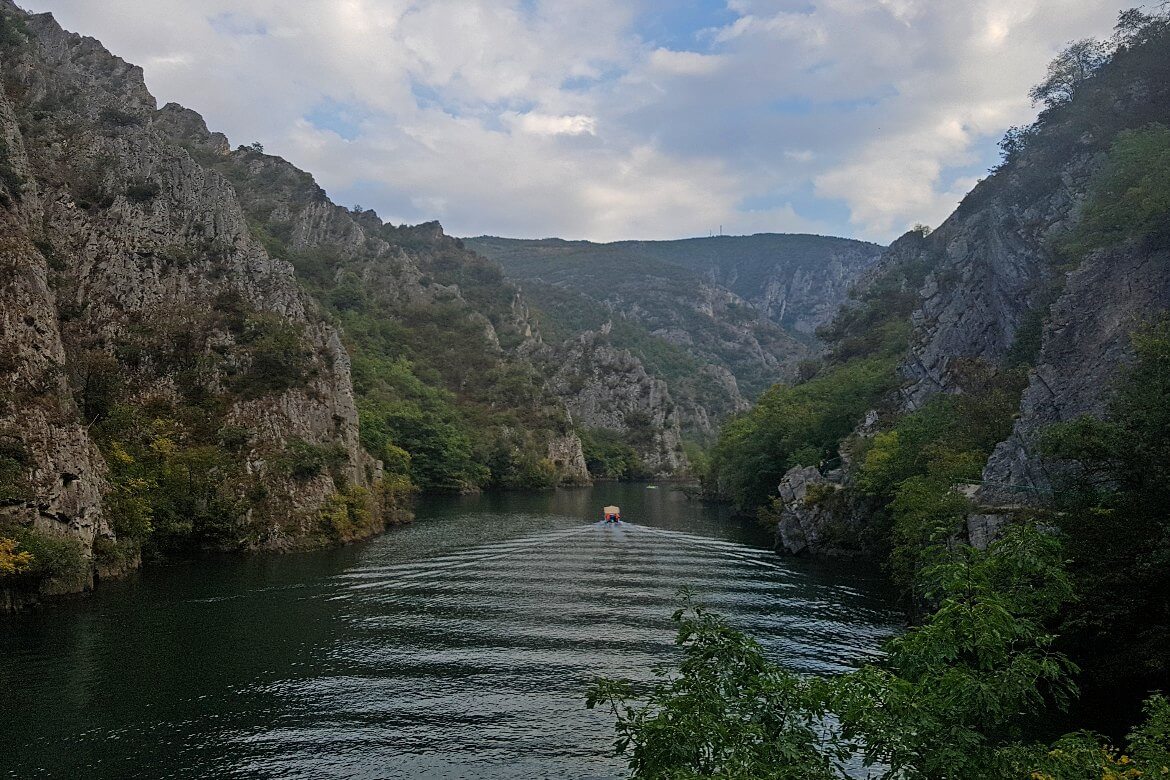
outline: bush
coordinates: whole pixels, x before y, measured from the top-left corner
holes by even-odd
[[[111,455],[114,460],[114,471],[120,478],[113,481],[105,497],[104,507],[111,526],[117,536],[123,538],[146,539],[153,530],[152,520],[153,510],[151,493],[158,487],[156,483],[147,478],[118,473],[125,467],[134,463],[130,455],[115,442],[111,447]]]
[[[279,465],[296,480],[306,481],[327,472],[336,472],[346,463],[347,455],[344,446],[338,443],[319,445],[311,444],[302,440],[291,440],[279,460]]]
[[[86,424],[100,422],[108,417],[125,390],[125,372],[115,356],[101,349],[85,349],[70,355],[68,366],[73,392]]]
[[[591,475],[596,478],[605,479],[642,479],[650,476],[637,451],[625,439],[619,432],[605,429],[589,429],[580,432],[586,465]]]
[[[492,486],[509,490],[545,490],[553,488],[560,482],[560,470],[549,460],[531,451],[508,449],[507,453],[490,464],[492,472]]]
[[[93,548],[94,562],[101,569],[110,570],[114,572],[125,572],[135,567],[140,560],[140,542],[136,539],[127,538],[113,539],[103,536],[99,536],[94,539]]]
[[[0,12],[0,46],[8,48],[21,46],[28,42],[31,36],[23,18],[9,12]]]
[[[417,488],[405,474],[387,474],[375,486],[375,494],[378,500],[382,520],[385,525],[396,525],[410,522],[413,518],[413,514],[410,509],[410,498],[417,492]]]
[[[158,183],[148,179],[145,179],[133,182],[126,188],[126,197],[130,200],[137,203],[142,203],[151,200],[161,192],[161,188]]]
[[[21,501],[27,498],[29,491],[29,486],[26,479],[26,472],[28,465],[28,455],[22,441],[8,437],[0,437],[0,501]]]
[[[244,496],[247,481],[240,455],[227,452],[218,442],[218,410],[209,415],[206,408],[155,401],[138,406],[118,405],[110,416],[94,427],[94,435],[110,469],[110,489],[105,499],[110,521],[121,540],[131,540],[140,545],[146,559],[166,558],[205,549],[217,550],[234,548],[242,544],[246,530],[241,523],[249,502]]]
[[[1079,221],[1065,243],[1065,249],[1075,255],[1128,240],[1138,240],[1155,249],[1170,247],[1170,128],[1159,124],[1153,124],[1143,129],[1126,131],[1118,134],[1102,169],[1093,182]]]
[[[29,555],[22,576],[39,580],[58,580],[69,581],[85,576],[88,571],[89,563],[85,556],[83,546],[80,540],[74,537],[46,533],[30,527],[19,527],[11,531],[6,531],[5,535],[15,539],[19,550]]]
[[[810,381],[794,386],[776,385],[764,394],[753,409],[734,418],[725,425],[712,454],[712,474],[720,492],[729,496],[739,508],[750,511],[766,503],[785,472],[795,466],[816,466],[836,458],[838,442],[849,434],[867,410],[879,404],[886,395],[897,386],[893,359],[880,358],[854,361],[845,365],[827,368]]]
[[[0,537],[0,578],[25,573],[31,566],[33,561],[31,553],[26,550],[19,550],[17,540],[12,538]]]
[[[954,369],[964,393],[936,395],[917,411],[899,418],[892,429],[875,434],[862,451],[856,485],[887,515],[873,518],[878,530],[873,535],[892,547],[890,560],[895,580],[909,589],[921,552],[937,541],[937,534],[954,534],[968,509],[968,501],[955,490],[956,483],[978,481],[987,458],[997,443],[1008,436],[1026,378],[1022,370],[995,370],[978,361],[957,364]]]
[[[265,396],[282,394],[290,389],[304,384],[310,376],[312,354],[306,345],[305,334],[301,328],[272,314],[257,314],[248,318],[240,340],[250,359],[247,371],[233,380],[232,388],[246,398],[257,398]]]
[[[352,486],[343,491],[333,494],[322,507],[321,518],[326,532],[334,541],[348,541],[370,534],[374,529],[374,512],[373,499],[369,491],[362,487]]]
[[[108,106],[101,109],[98,115],[99,122],[110,128],[122,128],[142,125],[144,121],[142,117],[136,115],[111,106]]]

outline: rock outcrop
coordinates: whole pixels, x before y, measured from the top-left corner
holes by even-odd
[[[1044,342],[1054,339],[1048,355],[1036,362],[1040,375],[1073,377],[1085,387],[1105,391],[1117,365],[1115,347],[1105,348],[1104,354],[1061,347],[1057,331],[1064,332],[1077,321],[1100,318],[1102,323],[1153,314],[1159,307],[1160,280],[1144,281],[1124,274],[1148,272],[1141,258],[1119,255],[1113,281],[1105,279],[1110,257],[1090,258],[1070,275],[1059,242],[1077,222],[1084,197],[1109,148],[1120,132],[1170,120],[1170,70],[1165,53],[1166,41],[1158,39],[1138,49],[1122,49],[1104,70],[1081,85],[1074,100],[1049,110],[1021,148],[968,195],[954,213],[907,256],[883,258],[883,262],[921,262],[932,268],[919,295],[910,355],[903,365],[906,407],[915,408],[936,392],[951,392],[957,387],[952,369],[957,361],[975,358],[997,365],[1007,358],[1027,322],[1049,322]],[[1129,285],[1140,299],[1131,303]]]
[[[626,350],[617,349],[608,343],[605,333],[589,332],[556,348],[545,347],[538,357],[548,368],[551,388],[560,396],[578,427],[609,430],[623,434],[638,453],[647,469],[655,475],[666,476],[681,473],[685,466],[678,412],[665,383],[648,375],[640,361]]]
[[[550,439],[548,443],[547,458],[563,474],[562,483],[569,485],[589,485],[591,481],[580,437],[576,433]]]
[[[1050,309],[1044,326],[1042,346],[1021,402],[1020,411],[1009,439],[998,445],[984,470],[980,501],[995,503],[1029,504],[1050,499],[1053,475],[1061,466],[1049,462],[1038,452],[1037,437],[1045,426],[1086,415],[1105,417],[1113,383],[1132,355],[1130,337],[1133,332],[1170,309],[1170,251],[1149,252],[1130,244],[1119,249],[1095,251],[1067,276],[1064,293]]]
[[[832,477],[821,474],[817,467],[793,467],[785,473],[778,487],[778,516],[776,520],[776,550],[781,553],[795,555],[844,556],[858,554],[857,534],[866,513],[853,505],[854,498],[845,490],[838,473]]]
[[[1139,46],[1122,47],[1105,67],[1078,86],[1073,99],[1050,108],[1035,126],[1020,132],[1003,164],[969,194],[951,216],[928,236],[912,234],[892,244],[872,274],[877,280],[894,268],[920,268],[926,273],[913,316],[909,354],[900,366],[902,410],[915,410],[937,393],[959,392],[960,367],[973,361],[996,367],[1031,366],[1011,435],[994,449],[972,498],[982,507],[969,522],[970,539],[982,544],[993,538],[997,527],[1022,507],[1049,501],[1058,465],[1047,461],[1037,449],[1038,436],[1046,426],[1083,415],[1104,416],[1117,378],[1131,356],[1130,336],[1136,328],[1165,316],[1170,306],[1170,261],[1164,248],[1134,239],[1090,252],[1066,244],[1079,226],[1086,199],[1106,163],[1112,146],[1124,132],[1170,123],[1170,60],[1165,28]]]

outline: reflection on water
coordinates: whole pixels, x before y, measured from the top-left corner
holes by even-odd
[[[731,521],[718,509],[690,502],[674,491],[627,484],[539,494],[432,499],[420,505],[417,523],[361,546],[312,554],[212,561],[155,571],[102,591],[95,598],[0,622],[0,777],[125,778],[509,778],[622,776],[623,763],[611,757],[612,723],[608,714],[584,710],[583,691],[597,674],[641,677],[675,651],[669,617],[683,585],[763,642],[773,657],[792,668],[814,673],[838,670],[871,658],[897,618],[865,574],[775,557],[757,530]],[[592,523],[605,503],[619,503],[628,522],[618,527]]]

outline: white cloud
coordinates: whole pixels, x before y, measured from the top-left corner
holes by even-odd
[[[667,74],[688,76],[703,75],[711,73],[718,69],[724,60],[721,56],[704,54],[691,51],[679,51],[663,48],[659,48],[650,53],[649,64],[652,70]]]
[[[114,52],[145,67],[148,84],[161,101],[175,100],[197,110],[238,144],[256,140],[311,172],[342,203],[357,200],[396,222],[441,218],[451,232],[616,239],[703,235],[723,224],[726,231],[812,230],[888,240],[916,221],[938,224],[978,174],[972,171],[1005,128],[1035,116],[1025,94],[1064,41],[1107,33],[1117,7],[1109,0],[970,0],[960,3],[913,0],[814,0],[798,11],[787,0],[728,0],[732,20],[668,45],[638,28],[641,11],[659,7],[647,0],[280,0],[103,0],[22,0],[35,10],[53,10],[65,27],[100,38]]]
[[[566,115],[558,116],[536,113],[529,113],[519,114],[515,112],[507,112],[501,116],[507,123],[529,134],[549,136],[560,135],[596,135],[596,119],[590,116],[582,115]]]

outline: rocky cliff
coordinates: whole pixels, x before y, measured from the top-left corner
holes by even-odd
[[[1105,417],[1116,384],[1133,355],[1131,337],[1136,330],[1165,318],[1170,310],[1170,247],[1165,228],[1167,217],[1155,194],[1119,210],[1117,204],[1140,188],[1147,193],[1164,192],[1164,183],[1149,178],[1163,159],[1170,116],[1170,24],[1156,18],[1133,41],[1120,36],[1115,54],[1071,90],[1071,98],[1053,100],[1034,126],[1013,129],[1004,141],[1005,160],[964,199],[953,215],[927,236],[915,232],[894,243],[861,284],[895,308],[910,291],[909,344],[898,368],[900,386],[885,425],[925,406],[941,394],[964,393],[964,376],[976,371],[1004,376],[1021,370],[1028,374],[1009,437],[995,446],[979,478],[960,490],[978,506],[967,525],[971,541],[986,545],[1004,520],[1023,507],[1051,502],[1055,475],[1070,465],[1048,461],[1038,443],[1045,427],[1085,415]],[[827,521],[794,497],[792,515],[819,527]],[[839,319],[847,325],[859,317],[846,308]],[[846,352],[866,342],[858,340],[835,349]],[[1119,179],[1128,164],[1133,181]],[[906,280],[923,280],[907,290]],[[1139,211],[1150,224],[1138,224]]]
[[[617,246],[697,272],[713,283],[729,290],[758,308],[768,319],[795,333],[813,335],[818,328],[831,320],[857,278],[876,263],[882,251],[882,246],[852,239],[802,234],[757,234],[749,236],[731,236],[651,242],[620,242]]]
[[[1020,363],[1032,366],[1011,437],[997,447],[984,472],[980,500],[993,504],[1029,503],[1050,488],[1046,464],[1036,449],[1036,436],[1044,426],[1086,414],[1102,416],[1118,374],[1131,355],[1130,337],[1134,330],[1165,315],[1170,303],[1170,266],[1165,249],[1137,238],[1086,252],[1069,245],[1081,225],[1085,201],[1109,163],[1109,148],[1127,132],[1170,122],[1170,41],[1164,32],[1138,46],[1123,46],[1102,70],[1078,86],[1073,100],[1052,106],[1008,148],[1005,163],[966,198],[955,214],[928,237],[921,257],[934,266],[919,294],[910,358],[902,365],[906,406],[914,409],[934,393],[956,390],[954,364],[973,357],[997,365]]]
[[[272,256],[291,259],[303,284],[329,313],[338,320],[361,364],[408,359],[412,373],[454,394],[451,404],[465,420],[479,461],[490,464],[490,474],[477,475],[469,468],[458,479],[466,490],[487,486],[522,487],[518,462],[541,457],[557,469],[560,482],[588,482],[579,443],[563,406],[528,357],[543,342],[520,291],[504,281],[498,267],[466,249],[460,241],[446,235],[438,223],[399,227],[383,223],[373,210],[356,211],[333,204],[309,174],[282,159],[250,146],[232,149],[223,136],[209,131],[199,114],[171,103],[158,112],[158,127],[204,164],[222,173],[234,185],[253,230]],[[378,388],[359,371],[359,403],[372,412]],[[372,324],[384,328],[391,322],[396,325],[395,339],[369,336]],[[445,484],[429,484],[426,473],[414,474],[424,487],[451,487]],[[382,387],[386,392],[402,394],[403,387]]]
[[[984,470],[980,501],[994,505],[1030,503],[1049,497],[1054,471],[1061,467],[1046,460],[1037,447],[1039,433],[1047,426],[1086,415],[1104,418],[1116,379],[1132,357],[1131,334],[1170,311],[1170,251],[1146,251],[1131,245],[1094,253],[1067,276],[1063,293],[1047,312],[1042,335],[1042,345],[1020,405],[1019,414],[1010,438],[997,447]]]
[[[683,450],[678,410],[665,383],[648,375],[642,363],[626,350],[615,348],[608,340],[608,329],[597,332],[588,332],[556,348],[545,348],[540,356],[551,374],[550,385],[568,408],[576,425],[588,429],[602,429],[620,433],[635,450],[649,473],[658,476],[681,474],[687,463]]]
[[[882,246],[852,239],[798,234],[758,234],[749,236],[724,236],[666,241],[624,241],[607,244],[553,239],[530,241],[483,237],[468,240],[470,247],[500,261],[508,273],[518,279],[545,278],[569,284],[575,281],[571,269],[615,261],[632,269],[648,265],[652,269],[660,263],[674,270],[684,269],[733,294],[760,310],[767,319],[796,333],[813,335],[817,328],[831,320],[857,278],[876,263],[882,252]]]
[[[0,535],[7,556],[0,563],[0,608],[12,608],[43,594],[92,588],[96,578],[135,568],[143,558],[170,558],[207,550],[303,547],[358,538],[409,516],[404,501],[413,484],[426,488],[539,487],[589,481],[584,456],[569,413],[530,356],[544,345],[522,297],[495,266],[444,234],[438,223],[395,227],[373,213],[335,206],[307,173],[255,146],[234,148],[194,112],[173,104],[158,108],[138,69],[107,52],[97,41],[63,31],[49,14],[30,15],[6,0],[0,2],[0,241]]]
[[[347,356],[338,333],[299,289],[290,263],[271,257],[249,228],[244,209],[230,184],[170,140],[156,121],[156,107],[139,70],[105,51],[97,41],[62,31],[49,14],[26,15],[7,2],[0,4],[4,30],[0,131],[2,140],[4,254],[0,278],[0,338],[5,346],[0,389],[0,428],[10,460],[19,463],[0,507],[5,525],[55,539],[78,539],[86,561],[79,579],[91,580],[95,547],[107,551],[135,522],[150,527],[149,513],[136,504],[160,486],[155,474],[133,473],[152,445],[158,462],[214,449],[220,477],[202,500],[230,508],[212,546],[288,546],[329,534],[321,513],[345,489],[369,491],[380,478],[379,465],[358,446],[358,421]],[[330,468],[290,473],[283,465],[290,446],[330,448]],[[343,536],[370,532],[382,523],[374,507],[362,506],[363,523],[332,530]],[[132,566],[133,553],[118,559]]]

